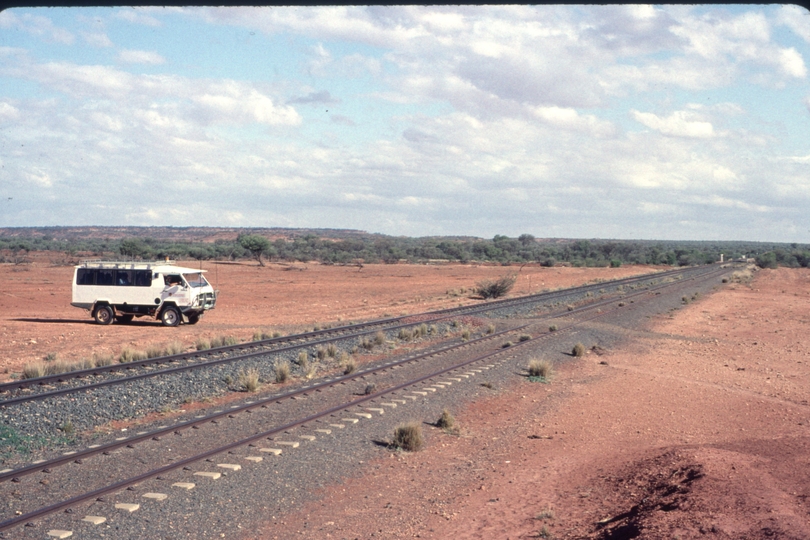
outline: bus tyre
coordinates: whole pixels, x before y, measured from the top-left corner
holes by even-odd
[[[96,306],[93,316],[97,324],[108,325],[112,323],[114,319],[114,311],[110,306],[106,305]]]
[[[181,316],[179,311],[176,307],[168,306],[162,311],[161,318],[162,323],[164,326],[173,327],[177,326],[181,320]]]
[[[200,319],[200,315],[195,314],[192,314],[188,315],[188,323],[192,325],[198,323]]]

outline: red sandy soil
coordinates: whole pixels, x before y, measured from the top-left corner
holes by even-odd
[[[227,264],[202,263],[208,279],[220,292],[216,308],[205,315],[199,324],[166,328],[154,319],[140,318],[130,324],[96,325],[87,311],[70,306],[73,266],[54,266],[48,253],[32,253],[30,264],[0,264],[0,282],[4,284],[0,294],[0,380],[8,380],[11,374],[20,372],[26,363],[39,361],[51,353],[68,362],[97,355],[118,355],[126,347],[145,350],[151,346],[164,347],[178,340],[189,351],[198,339],[229,335],[250,341],[255,331],[293,333],[328,324],[334,326],[355,321],[420,312],[482,301],[469,298],[477,282],[517,272],[519,278],[511,294],[520,295],[543,290],[571,286],[598,279],[612,279],[653,271],[650,267],[592,268],[545,268],[536,266],[418,265],[398,265],[333,266],[308,263],[259,265],[254,262]],[[178,264],[199,269],[200,263],[193,261]]]
[[[246,536],[250,538],[343,538],[520,539],[527,538],[674,539],[810,539],[810,344],[808,340],[810,271],[781,269],[760,271],[751,284],[731,284],[655,321],[622,347],[559,365],[550,385],[519,381],[463,410],[453,411],[461,427],[459,436],[428,428],[426,449],[414,454],[392,454],[368,465],[363,476],[323,490],[321,499]]]

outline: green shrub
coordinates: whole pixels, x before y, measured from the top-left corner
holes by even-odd
[[[493,298],[498,298],[508,293],[512,288],[516,282],[517,278],[516,274],[504,275],[498,279],[493,281],[489,280],[485,280],[478,283],[476,287],[475,292],[484,299]]]

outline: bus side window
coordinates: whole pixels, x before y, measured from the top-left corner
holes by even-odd
[[[91,269],[83,269],[81,268],[77,270],[76,283],[79,285],[95,285],[95,271]]]
[[[151,286],[151,271],[147,270],[135,270],[135,286],[146,287]]]
[[[130,286],[134,283],[131,277],[131,272],[127,270],[117,270],[116,275],[116,285],[121,286]]]
[[[110,270],[99,270],[97,275],[96,284],[99,285],[114,285],[113,276],[113,272]]]

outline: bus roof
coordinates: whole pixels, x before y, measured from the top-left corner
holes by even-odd
[[[168,260],[158,261],[113,261],[91,260],[85,260],[74,268],[79,268],[110,269],[133,270],[150,270],[161,273],[204,273],[208,271],[206,270],[175,266],[175,261]]]

